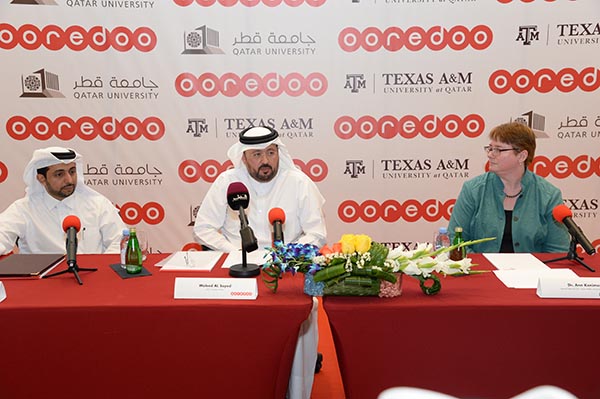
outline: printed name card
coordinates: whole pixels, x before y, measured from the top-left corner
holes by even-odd
[[[179,277],[175,278],[174,299],[225,299],[252,300],[256,299],[258,294],[257,283],[256,278],[192,278]]]
[[[542,298],[592,298],[600,299],[600,278],[568,278],[546,277],[540,277],[537,289],[537,295]]]
[[[0,302],[2,302],[5,298],[6,300],[6,293],[5,288],[2,282],[0,280]]]

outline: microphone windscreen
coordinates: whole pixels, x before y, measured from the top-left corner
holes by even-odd
[[[74,227],[77,232],[80,230],[81,226],[81,222],[79,218],[77,216],[73,215],[69,215],[63,219],[62,226],[63,230],[66,232],[69,228]]]
[[[247,187],[243,183],[239,182],[234,182],[229,185],[227,192],[227,200],[230,207],[235,210],[239,210],[241,206],[241,208],[247,208],[249,203],[249,193]]]
[[[564,204],[560,204],[555,207],[552,212],[554,219],[560,222],[564,222],[562,221],[567,217],[572,217],[572,211],[565,205]]]
[[[268,215],[270,224],[272,224],[276,221],[280,221],[282,224],[285,223],[285,213],[282,208],[277,207],[270,210]]]

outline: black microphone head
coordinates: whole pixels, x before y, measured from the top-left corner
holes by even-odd
[[[230,207],[235,210],[239,210],[240,208],[247,209],[249,202],[249,198],[250,196],[247,187],[243,183],[239,182],[234,182],[229,185],[227,192],[227,201]]]

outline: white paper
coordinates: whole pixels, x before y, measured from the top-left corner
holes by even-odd
[[[499,270],[493,271],[497,278],[498,278],[509,288],[523,288],[527,289],[532,288],[537,288],[539,279],[547,277],[560,278],[579,278],[571,269],[553,269],[549,268],[547,269],[537,269],[515,270]]]
[[[171,270],[194,271],[210,271],[215,265],[223,254],[223,252],[217,251],[178,251],[161,261],[156,263],[155,266],[162,267],[162,270],[168,271]]]
[[[551,269],[549,267],[533,255],[529,253],[485,253],[483,254],[498,270],[541,270]]]
[[[258,297],[258,290],[256,278],[186,278],[179,277],[175,278],[174,299],[221,299],[254,300]]]
[[[2,282],[0,280],[0,302],[1,302],[7,298],[5,297],[7,297],[5,288]]]
[[[254,251],[247,254],[247,264],[255,264],[261,266],[266,262],[267,258],[264,257],[270,251],[263,249],[259,249]],[[238,251],[229,253],[222,266],[222,268],[229,268],[234,265],[242,263],[242,251]]]

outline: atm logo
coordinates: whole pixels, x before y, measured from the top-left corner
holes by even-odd
[[[164,219],[165,215],[165,211],[162,205],[156,202],[149,202],[143,205],[138,204],[134,202],[128,202],[123,204],[119,208],[121,217],[126,224],[131,225],[136,225],[142,222],[152,225],[160,224]]]
[[[485,25],[478,25],[470,29],[462,25],[458,25],[450,28],[435,26],[428,29],[417,26],[410,27],[404,30],[399,27],[390,27],[382,31],[377,27],[369,27],[362,30],[352,27],[343,28],[338,37],[338,43],[341,49],[347,52],[354,52],[361,48],[370,53],[382,49],[393,52],[398,51],[404,48],[409,51],[419,51],[426,48],[435,51],[439,51],[448,47],[453,50],[458,51],[471,47],[476,50],[484,50],[492,44],[493,34],[491,28]]]
[[[52,51],[58,51],[66,47],[74,51],[83,51],[89,48],[93,50],[102,52],[111,48],[121,52],[126,52],[135,49],[142,52],[149,52],[153,50],[157,43],[156,33],[148,27],[140,27],[132,31],[127,27],[118,26],[111,29],[101,26],[94,26],[89,29],[74,25],[64,29],[56,25],[48,25],[44,27],[28,24],[18,27],[5,23],[0,23],[0,49],[11,50],[18,46],[26,50],[36,50],[42,47]]]
[[[174,4],[184,7],[189,6],[195,2],[200,6],[205,7],[209,7],[213,6],[217,3],[222,6],[227,7],[231,7],[238,4],[248,7],[253,7],[262,4],[268,7],[277,7],[283,5],[293,7],[297,7],[305,4],[314,7],[319,7],[327,2],[327,0],[173,0]]]

